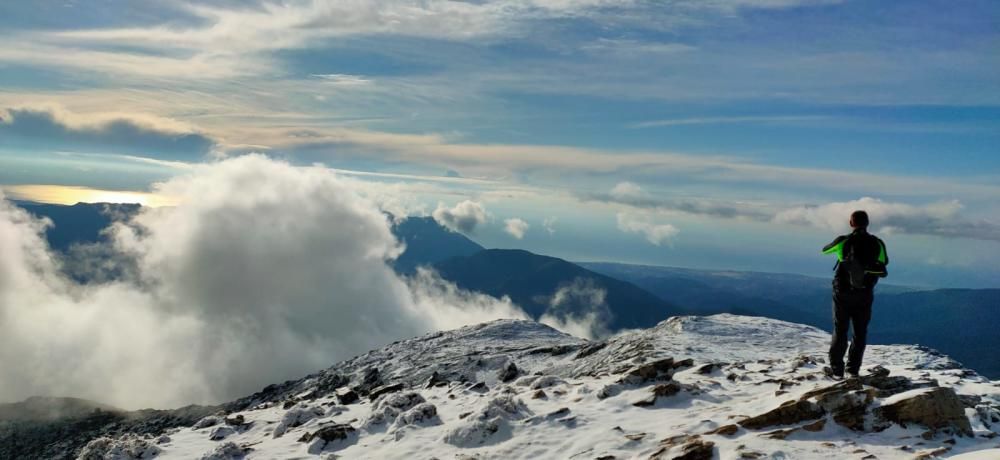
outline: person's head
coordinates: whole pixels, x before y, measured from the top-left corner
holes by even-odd
[[[859,210],[852,213],[850,219],[850,226],[856,229],[860,228],[863,229],[867,229],[869,222],[869,217],[867,213],[863,210]]]

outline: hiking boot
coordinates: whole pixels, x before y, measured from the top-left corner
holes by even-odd
[[[843,370],[834,369],[828,366],[823,368],[823,372],[826,376],[835,380],[841,380],[844,378],[844,374]]]
[[[859,371],[853,370],[848,370],[847,372],[848,378],[853,379],[859,378]]]

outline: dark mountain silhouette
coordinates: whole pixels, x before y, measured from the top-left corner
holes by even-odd
[[[104,238],[101,232],[115,220],[128,217],[138,212],[140,204],[88,203],[78,203],[72,206],[53,204],[45,204],[30,202],[17,202],[18,205],[37,217],[48,218],[54,224],[46,230],[46,237],[51,247],[59,252],[67,252],[72,245],[102,242]]]
[[[605,291],[604,301],[609,312],[608,326],[613,330],[628,328],[649,327],[671,316],[686,313],[674,305],[630,283],[599,274],[562,259],[534,254],[523,250],[488,249],[466,257],[455,257],[433,265],[443,277],[455,283],[461,288],[485,293],[497,297],[508,296],[534,318],[539,318],[553,307],[553,297],[561,288],[583,290],[596,289]],[[573,296],[579,301],[562,307],[574,313],[585,312],[594,305],[586,305],[590,298],[584,296]]]
[[[468,256],[483,250],[484,248],[460,233],[451,231],[441,226],[431,217],[409,217],[393,226],[393,231],[397,238],[406,245],[406,249],[394,263],[396,271],[403,274],[411,274],[419,265],[429,265],[453,257]]]

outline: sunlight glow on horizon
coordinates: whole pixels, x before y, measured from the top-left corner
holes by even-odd
[[[0,189],[12,199],[52,204],[72,205],[78,203],[132,203],[150,207],[172,206],[177,204],[177,199],[158,194],[146,192],[106,190],[77,186],[32,184],[26,185],[0,186]]]

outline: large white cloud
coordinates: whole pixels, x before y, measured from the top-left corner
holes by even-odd
[[[217,402],[249,393],[269,383],[299,376],[390,341],[434,330],[503,317],[526,318],[523,312],[508,301],[461,291],[427,271],[402,280],[385,264],[401,250],[383,213],[326,168],[298,168],[253,155],[195,168],[191,173],[158,185],[158,192],[179,198],[177,207],[146,209],[130,223],[114,226],[112,236],[118,250],[133,260],[135,274],[125,280],[80,286],[63,277],[42,236],[43,224],[0,199],[0,379],[0,402],[40,394],[85,396],[129,408],[145,406],[164,407],[200,402]]]
[[[802,206],[790,208],[777,213],[773,218],[773,222],[804,225],[837,231],[849,231],[849,215],[856,210],[865,210],[870,214],[872,230],[887,233],[903,233],[1000,241],[1000,223],[984,220],[971,220],[962,215],[963,205],[957,200],[945,201],[920,205],[885,201],[877,198],[863,197],[856,200],[841,202],[834,202],[816,206]]]
[[[441,225],[454,231],[469,234],[473,233],[477,227],[485,223],[488,219],[489,215],[481,203],[469,200],[463,200],[450,209],[441,202],[432,214],[433,218]]]

